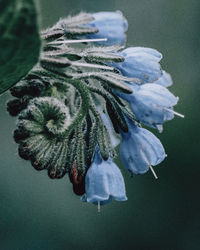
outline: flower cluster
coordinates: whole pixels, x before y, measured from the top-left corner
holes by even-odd
[[[128,24],[121,12],[101,12],[92,14],[82,13],[76,16],[62,19],[52,27],[42,32],[43,46],[39,62],[26,77],[10,90],[15,99],[8,102],[8,110],[11,115],[18,115],[17,128],[14,133],[14,137],[19,146],[19,155],[23,158],[30,161],[37,170],[47,169],[50,179],[61,178],[67,173],[72,184],[74,192],[78,195],[82,195],[82,201],[100,205],[107,204],[113,199],[120,201],[127,200],[124,181],[121,172],[113,161],[116,154],[114,148],[120,143],[120,153],[124,166],[132,175],[145,174],[150,168],[157,179],[157,177],[152,167],[162,162],[166,156],[165,151],[160,141],[156,136],[146,129],[142,125],[162,131],[164,122],[173,119],[175,114],[182,116],[173,109],[179,100],[166,88],[172,85],[172,80],[169,74],[162,69],[159,63],[163,55],[154,49],[142,47],[132,47],[124,49]]]

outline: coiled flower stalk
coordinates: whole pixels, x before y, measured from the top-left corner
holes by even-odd
[[[122,175],[112,161],[116,154],[114,148],[121,134],[123,141],[121,151],[122,159],[127,169],[133,174],[142,174],[162,161],[165,157],[164,150],[159,140],[151,133],[139,128],[144,124],[161,130],[162,124],[167,120],[172,119],[174,114],[173,107],[178,101],[164,86],[170,86],[172,82],[170,76],[161,69],[159,62],[162,56],[158,51],[151,49],[138,47],[122,50],[126,39],[127,21],[120,12],[101,12],[93,14],[81,13],[77,16],[61,19],[52,27],[40,33],[43,45],[38,64],[31,70],[27,76],[18,83],[10,90],[15,99],[8,102],[7,109],[12,116],[18,116],[17,128],[14,132],[15,141],[19,144],[19,155],[26,160],[30,160],[34,168],[38,170],[46,169],[50,178],[61,178],[67,173],[72,184],[74,192],[79,195],[85,194],[82,200],[92,202],[96,204],[106,204],[113,198],[117,200],[127,200]],[[98,163],[103,167],[102,176],[98,177],[101,173]],[[131,154],[130,149],[134,150],[134,158]],[[92,168],[88,177],[87,172],[90,167]],[[126,143],[131,146],[126,151]],[[113,27],[116,23],[120,28]],[[89,183],[93,183],[92,190]],[[115,186],[120,182],[118,188]],[[159,147],[158,151],[154,150]],[[123,190],[119,190],[121,186]]]
[[[66,165],[66,157],[67,147],[66,140],[63,135],[66,129],[70,123],[70,119],[69,110],[63,103],[59,101],[55,98],[49,97],[43,97],[39,98],[35,98],[31,100],[26,110],[22,111],[19,116],[18,125],[17,123],[18,128],[15,132],[15,140],[20,143],[19,153],[21,157],[31,160],[33,166],[38,170],[40,170],[48,168],[49,172],[49,176],[52,178],[60,178],[65,174],[67,166]]]

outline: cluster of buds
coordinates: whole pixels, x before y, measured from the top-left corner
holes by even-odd
[[[113,199],[120,201],[127,200],[124,181],[121,172],[112,160],[116,157],[115,147],[120,143],[120,154],[125,167],[132,174],[145,174],[150,168],[157,179],[153,167],[163,161],[166,156],[165,151],[159,139],[146,129],[142,128],[142,124],[162,131],[162,126],[165,121],[173,119],[174,114],[183,116],[172,110],[179,100],[166,88],[173,84],[170,75],[161,69],[160,62],[162,55],[155,49],[140,47],[132,47],[124,49],[128,24],[121,12],[100,12],[95,14],[81,13],[77,16],[61,19],[52,27],[40,32],[43,45],[38,63],[29,73],[29,74],[11,89],[11,94],[16,98],[8,102],[7,109],[11,115],[18,116],[17,128],[14,132],[14,139],[19,145],[19,155],[26,160],[30,160],[34,168],[38,170],[46,169],[50,178],[54,179],[61,178],[67,173],[73,185],[74,192],[78,195],[82,195],[82,201],[100,205],[108,203]]]

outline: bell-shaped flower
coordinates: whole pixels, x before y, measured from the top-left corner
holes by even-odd
[[[128,128],[129,129],[127,133],[120,131],[122,138],[122,142],[120,146],[120,152],[122,161],[125,166],[131,173],[136,174],[143,174],[148,171],[150,167],[158,164],[163,161],[166,156],[165,151],[159,139],[155,136],[149,131],[143,128],[138,127],[135,123],[127,118]]]
[[[130,103],[131,109],[134,114],[136,119],[148,126],[156,128],[162,131],[162,125],[165,121],[170,120],[174,118],[174,114],[173,107],[178,103],[178,97],[176,97],[166,88],[157,84],[148,83],[139,86],[135,85],[130,86],[133,91],[131,94],[126,94],[119,92],[116,93],[122,98],[126,100]]]
[[[87,202],[91,202],[95,204],[101,203],[99,204],[103,205],[109,203],[112,199],[112,198],[118,201],[123,201],[127,200],[124,181],[122,174],[118,167],[113,163],[111,158],[110,158],[106,161],[103,160],[100,154],[99,150],[96,149],[94,157],[93,162],[87,172],[85,179],[85,188],[86,194],[82,197],[82,201]]]
[[[94,18],[93,22],[88,23],[87,26],[97,28],[98,32],[94,34],[91,34],[87,35],[87,38],[95,39],[98,38],[107,38],[107,42],[98,42],[99,44],[106,45],[111,45],[118,44],[123,45],[126,41],[126,37],[125,32],[127,31],[128,27],[128,23],[127,21],[120,11],[115,11],[117,12],[99,12],[92,14]]]
[[[173,83],[172,79],[169,73],[168,73],[163,70],[163,75],[156,81],[154,83],[158,84],[164,87],[168,87],[172,85]]]
[[[159,62],[162,58],[162,54],[160,53],[156,50],[151,48],[139,47],[131,47],[126,49],[119,53],[123,58],[124,56],[124,61],[120,63],[111,64],[122,72],[121,73],[125,76],[131,77],[132,78],[136,78],[140,79],[142,83],[151,82],[158,80],[162,75],[162,71]]]

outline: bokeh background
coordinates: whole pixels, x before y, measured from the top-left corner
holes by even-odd
[[[200,79],[199,75],[200,63],[200,32],[199,28],[200,20],[200,0],[195,0],[55,0],[39,0],[41,19],[41,27],[45,28],[52,25],[61,17],[77,13],[82,10],[90,12],[121,10],[127,18],[129,23],[128,38],[128,46],[145,46],[158,49],[164,56],[162,63],[163,68],[172,74],[174,84],[170,90],[181,99],[175,110],[186,115],[184,119],[178,118],[164,125],[164,130],[162,134],[155,133],[162,141],[168,155],[167,159],[155,169],[159,177],[156,181],[150,171],[146,175],[130,178],[124,169],[119,159],[116,160],[125,178],[128,200],[127,202],[114,202],[102,208],[101,213],[97,213],[97,208],[91,204],[83,204],[78,197],[73,194],[71,184],[66,176],[61,180],[50,180],[45,172],[38,172],[31,167],[30,163],[20,159],[17,153],[17,146],[12,139],[12,132],[15,127],[15,119],[9,116],[4,105],[10,97],[9,92],[3,94],[0,99],[0,249],[5,250],[62,250],[93,249],[98,250],[117,249],[156,250],[193,250],[200,249],[200,204],[199,200],[200,156],[200,134],[199,129],[200,117]]]

